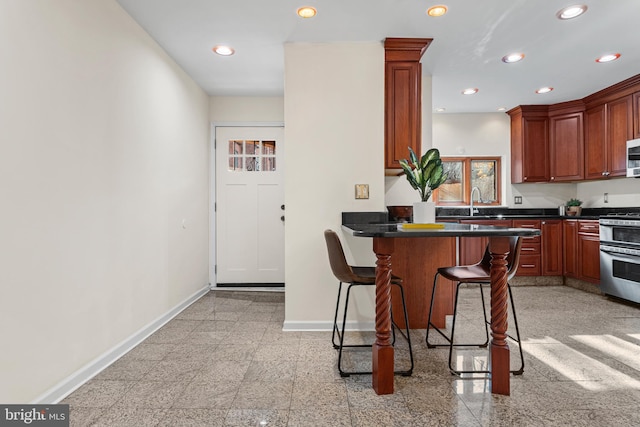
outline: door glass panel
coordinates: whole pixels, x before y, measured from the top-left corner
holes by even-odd
[[[447,181],[438,187],[438,202],[464,202],[464,174],[463,163],[460,161],[443,161],[443,170],[447,177]]]
[[[276,170],[276,141],[236,140],[230,140],[228,153],[229,157],[229,171],[246,171],[248,172],[261,171],[271,172]]]
[[[249,155],[257,154],[259,149],[259,142],[257,141],[245,141],[245,144],[246,154],[251,154]]]
[[[496,171],[496,161],[474,160],[471,163],[471,187],[478,187],[480,190],[481,198],[483,203],[489,203],[497,201],[497,183],[495,171]]]
[[[247,157],[246,160],[246,170],[249,171],[255,171],[259,170],[259,164],[257,161],[257,157]]]
[[[237,157],[231,156],[233,157],[229,157],[229,166],[228,170],[231,171],[241,171],[243,168],[243,161],[242,157]]]
[[[239,155],[243,154],[243,141],[233,140],[229,142],[229,154],[232,154]]]

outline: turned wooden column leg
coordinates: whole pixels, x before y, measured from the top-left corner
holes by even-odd
[[[510,237],[491,237],[490,242],[491,266],[490,272],[491,278],[491,338],[490,353],[491,389],[492,393],[510,395],[510,356],[509,347],[506,340],[507,336],[508,297],[507,276],[507,256],[509,252]]]
[[[376,338],[372,351],[372,383],[374,390],[377,394],[392,394],[394,385],[394,351],[391,336],[391,282],[391,255],[394,249],[394,240],[390,238],[374,238],[373,247],[377,257],[376,266],[376,316],[375,320]]]

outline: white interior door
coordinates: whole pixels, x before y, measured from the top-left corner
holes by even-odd
[[[284,131],[282,127],[216,127],[216,283],[221,284],[284,284],[284,236],[283,143]]]

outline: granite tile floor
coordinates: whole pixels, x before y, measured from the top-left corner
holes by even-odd
[[[395,394],[378,396],[372,391],[370,375],[341,378],[336,369],[337,353],[332,347],[330,332],[283,332],[284,293],[264,292],[211,291],[115,363],[62,401],[71,405],[71,426],[456,426],[639,426],[640,422],[640,312],[639,308],[564,286],[513,287],[526,361],[524,376],[511,376],[511,396],[491,395],[487,378],[478,375],[462,378],[451,375],[447,368],[448,349],[426,349],[423,330],[411,330],[416,367],[411,377],[395,376]],[[460,314],[456,336],[461,340],[483,338],[478,288],[461,290]],[[486,350],[470,348],[456,351],[454,359],[457,366],[486,366]],[[344,362],[357,366],[370,364],[370,349],[352,351]],[[396,343],[397,366],[407,362],[407,344],[399,337]],[[348,338],[353,342],[373,339],[371,333],[351,333]],[[517,364],[517,353],[512,351],[512,363]]]

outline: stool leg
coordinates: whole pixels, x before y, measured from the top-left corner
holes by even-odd
[[[454,344],[454,340],[455,326],[457,314],[459,291],[461,282],[457,282],[456,289],[454,301],[454,309],[452,323],[452,328],[450,337],[449,342],[449,367],[452,372],[456,372],[452,365],[452,355]]]
[[[524,368],[525,363],[523,354],[520,334],[517,319],[515,307],[512,294],[510,285],[508,283],[508,289],[512,310],[514,320],[514,324],[516,331],[516,340],[518,345],[521,361],[521,365],[519,369],[511,372],[515,375],[519,375],[523,374]]]
[[[434,277],[433,287],[431,297],[427,328],[426,332],[426,336],[425,340],[428,348],[444,347],[448,347],[448,344],[431,344],[428,339],[429,338],[429,334],[431,327],[442,336],[450,343],[450,338],[446,335],[437,327],[431,322],[435,296],[436,292],[437,280],[439,273],[436,273]]]
[[[338,333],[338,337],[340,340],[340,335],[337,324],[338,313],[339,309],[341,293],[342,286],[342,282],[339,282],[339,286],[336,306],[334,318],[333,328],[332,335],[332,342],[334,349],[338,349],[339,345],[335,343],[335,337],[337,331]]]
[[[354,284],[350,284],[347,288],[343,317],[342,330],[340,335],[339,333],[340,342],[339,346],[338,367],[339,372],[342,377],[348,377],[349,374],[342,370],[341,364],[343,348],[344,344],[344,336],[345,332],[347,315],[347,311],[350,293],[351,288]]]
[[[490,324],[490,323],[487,318],[486,311],[486,307],[482,286],[482,284],[479,284],[479,288],[481,297],[482,307],[484,319],[485,341],[484,343],[479,345],[480,348],[485,348],[488,346],[489,340],[489,335],[488,328]]]
[[[398,284],[394,284],[399,288],[401,296],[402,303],[406,328],[406,335],[405,337],[407,341],[409,349],[410,363],[410,369],[406,371],[402,371],[396,372],[404,376],[411,376],[414,366],[414,361],[411,342],[410,335],[410,328],[404,293],[403,287]],[[400,329],[398,328],[401,334],[404,335]]]

